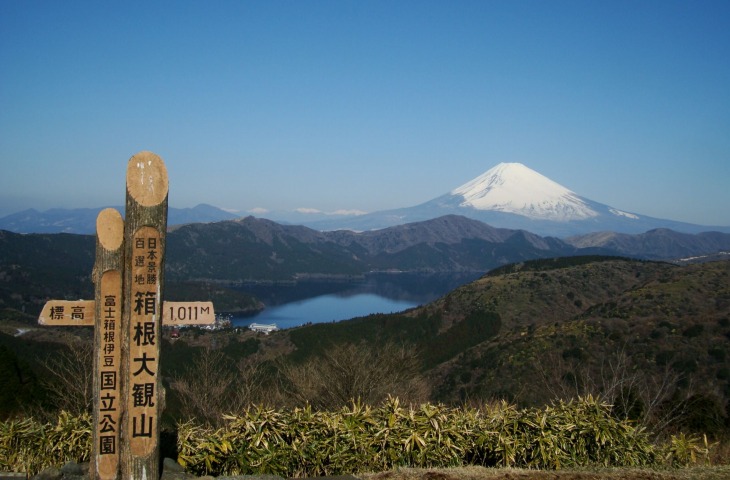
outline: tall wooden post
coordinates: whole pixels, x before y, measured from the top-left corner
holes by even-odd
[[[123,351],[127,364],[122,370],[122,400],[126,406],[126,418],[122,432],[127,441],[123,442],[121,456],[121,472],[123,480],[156,480],[160,478],[159,463],[159,437],[160,415],[164,407],[164,394],[159,373],[161,320],[163,311],[162,295],[168,202],[168,178],[166,168],[161,158],[150,152],[139,152],[128,161],[127,172],[126,214],[124,236],[124,303],[122,328],[127,332],[122,335]]]
[[[121,402],[121,349],[122,287],[124,224],[121,214],[112,208],[103,210],[98,216],[96,224],[97,234],[96,258],[92,277],[95,285],[94,374],[94,402],[92,440],[92,458],[90,473],[91,479],[108,480],[118,479],[121,419],[123,410]]]

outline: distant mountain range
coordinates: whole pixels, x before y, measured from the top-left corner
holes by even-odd
[[[481,222],[459,216],[451,215],[431,220],[360,233],[345,230],[322,232],[302,226],[282,225],[268,220],[249,217],[237,220],[205,224],[191,224],[176,229],[168,235],[168,278],[242,282],[261,279],[288,280],[328,275],[333,276],[361,275],[371,271],[452,272],[466,271],[483,272],[502,264],[536,258],[599,253],[610,254],[609,250],[598,247],[577,248],[558,239],[540,237],[528,232],[494,228]]]
[[[450,214],[460,215],[484,222],[495,227],[526,230],[544,236],[566,237],[604,231],[635,234],[659,228],[688,233],[715,231],[730,233],[730,226],[705,226],[649,217],[632,212],[626,212],[580,196],[568,189],[520,163],[500,163],[483,174],[445,194],[422,204],[412,207],[381,211],[363,215],[305,222],[307,226],[320,230],[349,229],[359,231],[364,231],[426,220]]]
[[[292,279],[315,275],[355,275],[373,271],[392,270],[433,272],[480,271],[485,272],[501,265],[533,259],[585,255],[613,255],[655,260],[671,260],[730,252],[730,234],[715,232],[687,234],[659,228],[639,235],[615,234],[577,236],[564,239],[538,236],[527,231],[495,228],[477,220],[455,215],[447,215],[435,219],[366,232],[356,232],[344,230],[322,232],[302,226],[290,226],[252,217],[209,224],[190,224],[177,229],[168,236],[169,253],[167,266],[169,278],[238,281],[250,279]]]
[[[41,212],[34,209],[29,209],[0,218],[0,229],[6,230],[18,233],[60,233],[95,234],[97,214],[106,207],[97,208],[63,209],[52,209]],[[234,219],[239,217],[214,206],[200,204],[192,208],[168,208],[168,226],[192,223],[203,223]],[[124,215],[124,207],[115,206],[114,208]]]
[[[661,260],[671,259],[688,261],[700,257],[706,257],[721,258],[730,254],[728,242],[730,234],[718,232],[703,232],[696,234],[690,234],[677,232],[667,229],[657,229],[634,235],[609,232],[596,233],[576,236],[565,239],[567,243],[577,248],[600,248],[612,250],[628,257]]]
[[[327,213],[306,209],[287,212],[268,212],[261,215],[278,223],[300,225],[321,231],[348,230],[363,232],[434,219],[448,215],[459,215],[486,223],[494,227],[528,231],[538,235],[563,238],[600,232],[615,232],[621,234],[638,234],[657,229],[668,229],[691,234],[712,231],[730,233],[730,226],[706,226],[655,218],[617,209],[580,196],[563,186],[519,163],[500,163],[483,174],[443,195],[417,206],[369,213],[355,212],[341,212]],[[89,209],[53,209],[42,212],[30,209],[0,218],[0,229],[21,233],[69,233],[94,234],[96,215],[102,208]],[[241,218],[236,215],[209,205],[202,204],[193,208],[181,209],[169,208],[168,226],[173,226],[193,223],[208,223]]]

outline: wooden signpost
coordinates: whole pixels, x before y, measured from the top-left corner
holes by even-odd
[[[49,300],[39,318],[39,324],[58,326],[94,326],[94,397],[92,459],[90,473],[91,479],[112,480],[124,479],[145,480],[159,479],[159,434],[160,416],[165,402],[159,370],[161,326],[166,325],[213,324],[215,320],[212,302],[163,302],[165,248],[167,221],[168,178],[166,168],[161,158],[150,152],[140,152],[129,160],[127,168],[126,220],[114,209],[104,209],[97,218],[97,238],[94,270],[95,300]]]
[[[160,342],[162,303],[163,270],[167,222],[168,178],[166,168],[161,158],[150,152],[142,152],[129,159],[126,175],[126,217],[124,233],[124,256],[125,260],[124,283],[125,296],[123,306],[125,332],[122,339],[123,350],[128,353],[122,373],[123,392],[122,401],[126,407],[126,424],[127,441],[121,446],[122,478],[145,479],[159,479],[159,422],[164,400],[159,372]]]
[[[113,209],[104,209],[97,218],[97,237],[95,262],[93,274],[95,289],[94,315],[95,319],[94,344],[94,386],[92,446],[93,471],[99,479],[115,479],[119,468],[119,454],[121,423],[121,385],[120,380],[121,358],[122,298],[123,294],[122,285],[123,261],[122,253],[124,223],[120,213]]]

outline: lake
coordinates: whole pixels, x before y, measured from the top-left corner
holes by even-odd
[[[300,282],[295,285],[278,286],[248,286],[239,289],[258,297],[267,306],[263,311],[253,316],[233,316],[232,321],[234,326],[247,326],[252,323],[275,324],[281,329],[295,327],[310,323],[334,322],[377,313],[395,313],[433,301],[460,286],[470,282],[483,274],[476,272],[453,274],[433,274],[391,273],[368,274],[364,280],[355,282]]]

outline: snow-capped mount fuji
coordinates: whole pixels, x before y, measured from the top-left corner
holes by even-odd
[[[459,203],[459,207],[496,211],[521,215],[528,218],[538,220],[568,221],[588,219],[600,215],[572,191],[527,167],[519,163],[500,163],[480,176],[453,190],[450,195],[457,198],[461,196],[464,200]]]
[[[644,216],[636,213],[623,211],[589,199],[578,194],[520,163],[500,163],[479,176],[447,193],[422,204],[411,207],[377,212],[346,219],[305,223],[309,227],[321,230],[347,229],[361,231],[378,229],[408,223],[427,220],[446,215],[455,214],[482,221],[494,227],[525,230],[544,236],[565,237],[603,231],[634,234],[660,228],[665,228],[687,233],[698,233],[712,230],[730,233],[730,227],[710,227]]]

